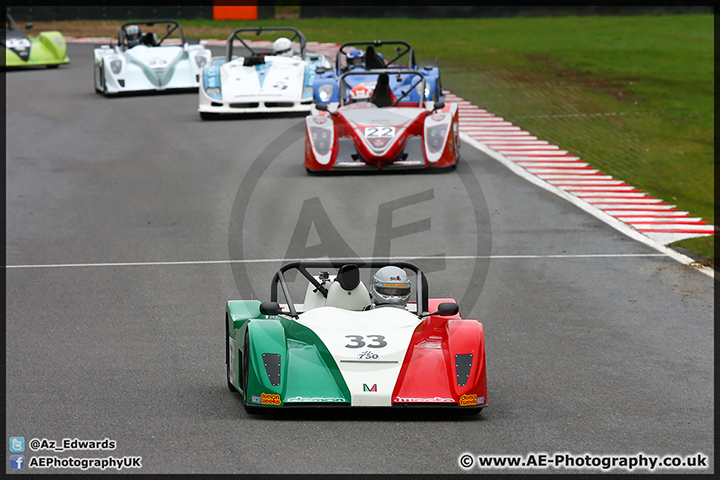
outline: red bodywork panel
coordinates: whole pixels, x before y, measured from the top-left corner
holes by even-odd
[[[473,407],[480,407],[487,405],[487,387],[483,325],[479,321],[463,319],[458,315],[450,317],[443,317],[430,315],[415,330],[393,394],[393,404],[444,404]],[[458,376],[454,356],[472,354],[472,364],[465,386],[458,385]],[[455,303],[453,299],[429,299],[429,311],[436,311],[438,303],[447,302]]]

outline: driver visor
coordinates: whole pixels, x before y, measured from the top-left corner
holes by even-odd
[[[392,283],[376,282],[375,287],[376,291],[381,294],[385,295],[398,296],[404,296],[410,294],[410,285],[401,283]]]

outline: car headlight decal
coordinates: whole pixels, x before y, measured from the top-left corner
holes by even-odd
[[[319,87],[318,90],[319,99],[324,103],[328,103],[332,97],[333,93],[333,84],[324,84]]]
[[[211,97],[218,100],[221,100],[221,92],[219,67],[212,66],[208,67],[204,67],[203,72],[203,87],[206,93]]]
[[[456,354],[455,359],[457,386],[466,386],[472,366],[473,356],[472,354]]]
[[[265,369],[272,386],[280,386],[281,368],[281,358],[280,354],[263,353],[262,355]]]
[[[428,128],[426,134],[426,141],[427,147],[429,152],[434,153],[439,152],[443,145],[446,134],[448,129],[448,125],[437,125]]]
[[[302,99],[304,100],[312,98],[313,94],[313,86],[315,75],[315,67],[311,65],[307,65],[305,69],[304,83],[304,87],[302,95]]]
[[[110,65],[111,71],[115,74],[119,74],[122,68],[122,62],[119,58],[115,57],[113,57],[110,61]]]
[[[312,127],[311,126],[310,131],[312,137],[312,141],[314,148],[319,155],[323,155],[327,154],[330,148],[331,143],[332,139],[332,130],[326,128]]]
[[[198,68],[202,68],[206,65],[207,61],[206,57],[201,55],[196,55],[194,58],[196,64]]]

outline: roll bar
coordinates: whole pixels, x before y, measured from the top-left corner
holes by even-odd
[[[417,312],[418,316],[428,311],[428,283],[425,275],[418,266],[408,262],[398,261],[366,261],[359,259],[342,259],[344,260],[314,261],[297,261],[288,263],[282,266],[274,275],[271,284],[271,302],[278,302],[278,284],[281,288],[289,309],[289,314],[294,317],[298,316],[297,311],[291,298],[288,286],[283,274],[289,270],[297,270],[316,288],[322,292],[323,296],[327,296],[327,291],[307,269],[312,268],[332,268],[337,269],[347,264],[353,264],[362,269],[373,269],[388,266],[394,266],[412,271],[416,276],[416,302],[418,306]]]
[[[232,60],[232,53],[234,40],[237,39],[247,49],[251,52],[251,55],[260,55],[256,51],[247,44],[238,34],[244,32],[252,32],[259,36],[262,32],[283,31],[291,32],[292,36],[289,38],[291,42],[298,41],[300,45],[300,54],[303,59],[305,57],[306,39],[304,35],[300,31],[293,27],[261,27],[245,27],[239,28],[232,32],[227,38],[226,51],[226,59],[228,62]]]
[[[392,64],[400,58],[409,53],[409,59],[407,67],[411,68],[415,66],[415,58],[413,49],[407,42],[399,40],[374,40],[372,41],[363,41],[349,42],[345,43],[338,49],[336,61],[336,68],[340,69],[340,61],[343,56],[345,56],[350,49],[346,51],[345,47],[369,47],[367,46],[380,47],[386,45],[397,45],[396,51],[397,55],[393,58],[389,60],[383,60],[386,66],[388,66]]]
[[[167,25],[167,32],[158,42],[159,45],[174,32],[177,30],[180,37],[181,44],[184,45],[185,41],[182,29],[177,21],[170,19],[161,19],[159,20],[133,21],[127,22],[121,26],[118,35],[118,46],[124,45],[126,36],[126,27],[132,25],[144,25],[152,27],[156,24],[163,24]],[[173,28],[170,28],[171,24]]]

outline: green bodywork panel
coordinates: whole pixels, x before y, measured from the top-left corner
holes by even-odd
[[[37,37],[28,35],[28,39],[31,43],[31,48],[29,58],[25,61],[13,51],[7,48],[5,50],[5,66],[10,67],[37,66],[67,64],[70,61],[66,52],[67,49],[65,40],[62,34],[57,31],[41,32]]]
[[[249,355],[248,383],[245,398],[248,405],[281,405],[297,403],[350,403],[350,393],[336,363],[323,343],[312,330],[283,315],[273,316],[265,316],[259,312],[260,301],[255,300],[247,301],[229,301],[227,305],[228,323],[228,333],[233,340],[236,351],[234,357],[236,372],[241,372],[243,355]],[[273,385],[270,377],[273,370],[266,368],[263,354],[280,356],[279,385]],[[242,391],[241,373],[231,382]],[[249,352],[244,352],[244,342],[246,331],[249,335]]]

